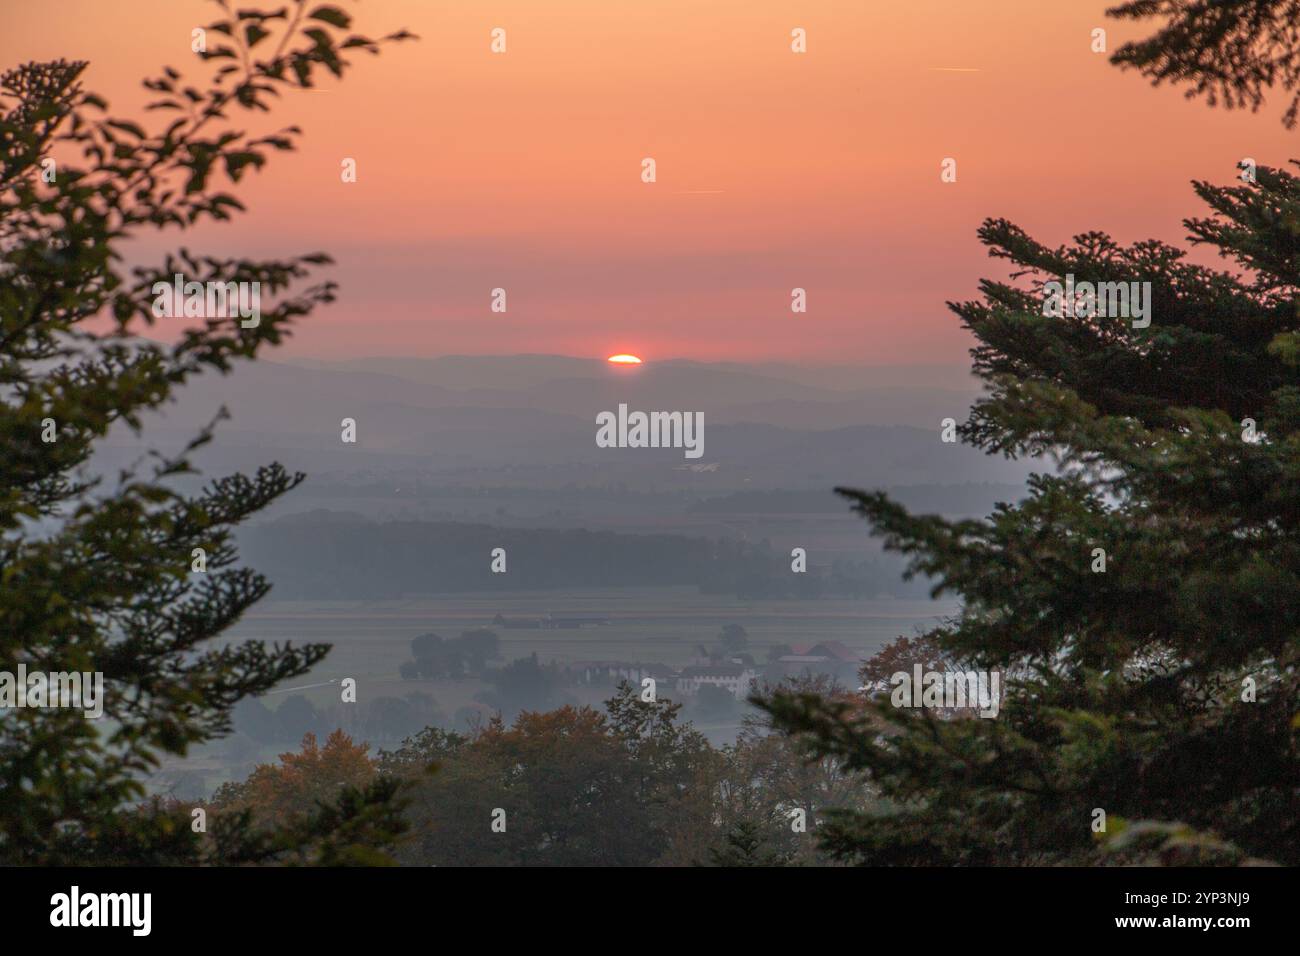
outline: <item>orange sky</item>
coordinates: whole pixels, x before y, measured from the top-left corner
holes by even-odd
[[[278,256],[324,249],[336,257],[341,299],[300,326],[285,353],[324,357],[539,352],[602,356],[623,350],[647,357],[790,359],[878,364],[965,363],[969,341],[943,302],[973,296],[979,276],[1004,274],[973,235],[984,215],[1007,216],[1053,245],[1087,229],[1106,229],[1124,241],[1149,237],[1182,241],[1181,217],[1202,211],[1187,183],[1192,177],[1226,181],[1243,155],[1273,165],[1300,154],[1273,107],[1257,115],[1216,111],[1116,68],[1089,49],[1091,29],[1105,26],[1111,50],[1135,30],[1101,16],[1112,0],[909,0],[905,5],[846,0],[442,0],[342,0],[363,33],[380,34],[404,26],[423,38],[359,60],[346,81],[288,97],[264,128],[297,123],[306,130],[300,153],[278,155],[239,192],[251,211],[236,222],[183,237],[200,251]],[[140,78],[166,63],[192,73],[203,68],[189,52],[190,29],[214,19],[216,7],[200,0],[61,0],[57,4],[0,1],[0,63],[61,56],[91,60],[87,81],[119,111],[139,116]],[[790,289],[807,288],[808,314],[790,313]],[[940,183],[942,158],[957,158],[958,183]],[[506,28],[508,53],[491,54],[489,31]],[[340,182],[341,158],[357,159],[359,182]],[[508,313],[488,309],[494,286],[508,290]],[[808,53],[789,51],[793,27],[807,30]],[[658,182],[640,182],[640,161],[656,158]]]

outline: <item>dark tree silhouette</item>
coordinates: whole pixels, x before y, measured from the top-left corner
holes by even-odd
[[[1295,126],[1300,110],[1300,58],[1297,54],[1297,25],[1300,21],[1299,0],[1134,0],[1107,10],[1108,15],[1122,19],[1165,18],[1165,25],[1149,38],[1124,44],[1110,60],[1124,68],[1135,68],[1158,85],[1164,82],[1189,85],[1187,97],[1205,96],[1208,105],[1257,110],[1264,102],[1264,90],[1277,86],[1291,95],[1282,120],[1289,129]]]
[[[944,719],[931,709],[896,706],[888,694],[857,701],[785,691],[761,700],[779,726],[806,736],[816,750],[870,776],[890,805],[887,813],[857,811],[834,814],[820,830],[830,851],[854,862],[918,864],[1032,864],[1126,860],[1231,863],[1253,856],[1300,863],[1300,669],[1300,321],[1297,317],[1300,180],[1284,170],[1259,167],[1257,181],[1225,187],[1194,183],[1211,215],[1184,220],[1192,243],[1210,246],[1238,267],[1229,273],[1191,265],[1184,250],[1154,240],[1123,246],[1099,231],[1080,234],[1069,245],[1046,246],[1005,220],[987,220],[978,234],[992,256],[1012,264],[1010,281],[983,280],[981,300],[949,304],[976,338],[973,367],[989,388],[961,429],[964,440],[991,453],[1038,456],[1060,467],[1030,479],[1027,498],[978,521],[912,515],[882,492],[839,488],[890,549],[909,555],[911,571],[937,580],[935,592],[961,595],[963,611],[922,639],[938,649],[947,668],[1000,671],[1007,694],[996,719]],[[1295,56],[1294,3],[1148,3],[1120,8],[1127,16],[1168,11],[1175,23],[1126,55],[1170,79],[1227,77],[1247,97],[1274,80],[1289,88]],[[1085,307],[1057,317],[1045,314],[1044,283],[1069,276],[1080,282],[1150,282],[1150,323]]]
[[[228,219],[243,207],[225,188],[265,163],[270,152],[291,149],[300,132],[294,126],[255,136],[241,127],[269,111],[280,89],[309,85],[321,69],[341,78],[355,51],[374,53],[404,32],[375,41],[350,32],[350,17],[339,8],[297,0],[274,12],[232,9],[220,0],[221,18],[209,25],[198,80],[170,67],[144,85],[156,95],[148,123],[111,115],[104,100],[82,88],[82,62],[27,63],[2,74],[0,84],[0,663],[48,672],[102,672],[106,682],[103,720],[90,720],[74,708],[23,707],[0,713],[0,863],[165,863],[270,859],[291,852],[327,862],[375,859],[366,845],[387,840],[398,826],[390,782],[346,792],[337,803],[285,830],[253,833],[240,815],[212,821],[207,835],[195,832],[189,813],[157,803],[131,810],[144,792],[140,778],[161,759],[228,732],[233,706],[320,662],[327,645],[268,647],[260,642],[210,643],[268,591],[266,579],[238,565],[231,530],[302,480],[277,465],[213,480],[195,495],[180,494],[175,479],[192,473],[189,454],[209,440],[218,416],[190,444],[109,479],[88,467],[96,445],[114,426],[140,431],[142,414],[162,407],[193,375],[228,370],[282,340],[292,322],[335,296],[332,282],[303,283],[329,259],[321,253],[277,261],[212,257],[179,250],[154,267],[123,268],[124,244],[144,235]],[[257,320],[206,314],[168,346],[136,337],[154,325],[155,283],[170,284],[176,273],[199,283],[258,283],[266,304]]]

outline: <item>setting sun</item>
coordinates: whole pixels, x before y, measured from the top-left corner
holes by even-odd
[[[622,364],[635,365],[642,364],[642,359],[634,355],[623,353],[608,356],[607,362],[614,364]]]

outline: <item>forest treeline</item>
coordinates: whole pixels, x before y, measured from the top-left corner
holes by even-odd
[[[376,522],[357,516],[345,519],[324,511],[260,525],[241,534],[241,551],[274,582],[277,599],[397,599],[409,595],[497,590],[587,589],[609,587],[697,587],[704,593],[734,595],[741,598],[924,597],[928,590],[924,580],[902,581],[903,561],[891,556],[825,562],[814,552],[808,556],[807,571],[792,573],[792,557],[769,544],[668,534],[630,534],[580,529],[520,529],[468,523],[411,521]],[[504,572],[493,572],[493,550],[504,549]]]
[[[525,711],[508,723],[498,717],[464,733],[431,726],[404,741],[400,748],[375,752],[338,729],[323,740],[308,733],[300,748],[256,769],[243,781],[224,784],[202,807],[215,818],[248,811],[259,828],[292,828],[316,803],[326,806],[343,792],[383,780],[397,782],[404,831],[385,849],[396,863],[421,866],[512,865],[806,865],[833,862],[816,841],[818,820],[832,807],[871,808],[873,793],[829,760],[811,760],[795,738],[771,733],[760,714],[751,715],[734,745],[717,748],[681,716],[679,703],[642,701],[634,688],[622,683],[602,708],[564,706],[542,712]],[[806,685],[829,693],[829,683]]]

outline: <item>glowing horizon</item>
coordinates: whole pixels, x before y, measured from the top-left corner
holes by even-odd
[[[164,236],[136,248],[152,263],[179,244],[221,256],[279,257],[324,250],[337,264],[312,276],[339,283],[339,300],[299,326],[276,354],[332,360],[356,355],[535,354],[596,355],[602,341],[635,341],[638,353],[691,359],[892,365],[969,363],[970,336],[944,303],[978,298],[980,278],[1005,278],[1006,264],[990,260],[975,233],[984,217],[1006,217],[1050,247],[1097,228],[1126,243],[1151,237],[1185,245],[1183,218],[1207,214],[1189,181],[1231,182],[1243,156],[1281,168],[1295,151],[1295,139],[1270,112],[1224,111],[1116,68],[1090,48],[1092,29],[1105,27],[1109,52],[1149,27],[1106,19],[1107,0],[1006,0],[994,7],[947,0],[920,0],[884,15],[873,5],[835,4],[797,10],[772,0],[662,0],[650,13],[633,5],[557,0],[542,14],[531,0],[500,0],[486,12],[471,4],[432,5],[420,0],[370,0],[348,8],[361,32],[377,36],[404,26],[423,38],[356,61],[346,79],[283,100],[269,117],[236,114],[233,125],[267,133],[293,123],[305,131],[298,152],[278,154],[231,190],[249,210],[229,223]],[[112,114],[164,129],[139,82],[170,64],[196,81],[205,68],[190,51],[191,29],[215,13],[201,0],[66,0],[59,4],[8,4],[0,37],[0,60],[87,59],[84,86],[108,99]],[[1047,135],[1031,117],[1097,117],[1085,135]],[[500,25],[510,34],[507,53],[491,53],[490,31]],[[791,28],[806,29],[807,53],[791,52]],[[957,182],[939,179],[944,157],[957,159]],[[507,290],[509,311],[491,311],[492,289]],[[806,289],[806,313],[792,313],[791,291]],[[657,160],[656,182],[640,179],[645,156]],[[344,158],[356,160],[356,182],[339,180]],[[1197,249],[1188,260],[1215,265],[1212,252]],[[159,324],[158,338],[179,334],[179,327]]]

